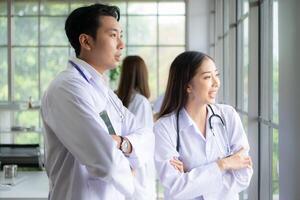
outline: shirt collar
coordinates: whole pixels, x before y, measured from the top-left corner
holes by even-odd
[[[89,81],[89,83],[93,83],[92,82],[95,84],[107,95],[109,88],[108,80],[107,76],[102,74],[97,71],[89,64],[83,60],[80,59],[75,57],[73,57],[69,59],[69,60],[75,63],[82,71],[86,77]],[[71,63],[70,65],[72,66]]]
[[[86,77],[89,81],[93,79],[97,81],[95,82],[100,81],[107,86],[108,86],[108,81],[107,76],[100,73],[96,70],[89,64],[83,60],[76,57],[74,57],[70,58],[71,61],[78,65],[83,72]]]
[[[194,123],[190,116],[188,114],[185,108],[182,108],[180,111],[179,116],[180,120],[178,120],[179,126],[180,131],[182,131],[187,128],[193,125]]]
[[[179,116],[180,120],[179,124],[180,123],[179,127],[180,131],[182,131],[191,126],[197,127],[195,123],[189,115],[185,108],[182,108],[180,111]],[[209,126],[209,122],[208,120],[211,115],[212,115],[212,111],[207,107],[207,111],[208,111],[206,119],[207,123],[208,126]],[[214,110],[215,113],[215,109],[212,107]],[[208,127],[206,127],[208,128],[210,127]]]

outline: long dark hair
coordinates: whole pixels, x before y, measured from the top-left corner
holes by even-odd
[[[200,52],[194,51],[186,51],[177,56],[172,63],[170,68],[168,81],[163,102],[162,101],[162,106],[158,115],[158,118],[162,117],[175,111],[177,115],[182,108],[186,105],[188,97],[187,90],[188,85],[205,59],[209,59],[214,60],[206,54]]]
[[[127,108],[130,102],[134,91],[136,91],[147,98],[147,100],[150,96],[150,92],[148,82],[148,73],[146,65],[144,61],[141,57],[137,56],[127,56],[123,61],[121,68],[121,75],[119,85],[116,93],[123,103],[123,105]]]

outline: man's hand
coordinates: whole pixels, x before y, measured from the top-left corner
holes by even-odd
[[[129,156],[129,155],[132,151],[132,146],[129,140],[125,137],[122,139],[122,137],[117,135],[111,135],[114,141],[115,140],[117,143],[117,148],[121,150],[124,154],[124,155]],[[123,140],[126,140],[128,143],[127,151],[125,152],[124,153],[121,147],[122,144],[121,144]]]
[[[181,161],[176,157],[174,157],[174,158],[170,160],[170,164],[177,170],[182,173],[184,173],[186,171],[184,165],[182,161]]]
[[[115,140],[117,143],[117,148],[120,149],[121,145],[121,141],[122,141],[121,137],[117,135],[111,135],[113,140]]]

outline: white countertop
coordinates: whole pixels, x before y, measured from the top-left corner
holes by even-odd
[[[14,182],[16,184],[11,186],[5,185],[4,186],[1,184],[11,182],[3,178],[3,171],[1,171],[0,174],[0,199],[13,200],[27,200],[31,199],[34,200],[47,200],[48,198],[48,193],[49,189],[48,178],[45,172],[43,171],[38,171],[22,172],[18,171],[18,175]]]

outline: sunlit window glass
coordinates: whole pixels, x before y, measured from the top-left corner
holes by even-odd
[[[13,64],[15,69],[13,80],[14,80],[14,100],[17,101],[28,101],[29,97],[36,101],[39,97],[38,74],[38,64],[37,66],[38,55],[37,53],[38,49],[36,48],[29,48],[23,47],[18,48],[13,48],[13,51],[14,56],[19,59],[15,59]]]
[[[278,118],[278,113],[279,91],[279,71],[278,48],[278,2],[276,1],[274,1],[273,8],[273,79],[273,84],[272,82],[273,90],[272,88],[273,94],[273,99],[272,97],[273,103],[273,121],[276,123],[278,123],[279,119]]]
[[[273,129],[272,140],[273,141],[272,146],[272,182],[272,186],[273,200],[279,200],[279,142],[278,144],[279,140],[278,129]]]
[[[4,101],[8,100],[8,73],[7,56],[7,48],[0,48],[0,82],[0,101]]]
[[[157,3],[151,2],[129,2],[128,5],[128,14],[131,15],[156,15],[157,13]]]
[[[157,43],[157,17],[155,16],[129,16],[128,19],[128,45],[156,45]]]

